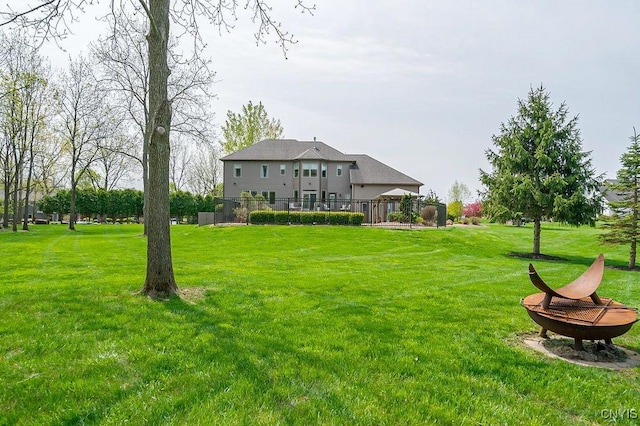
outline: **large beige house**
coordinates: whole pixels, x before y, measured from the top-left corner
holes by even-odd
[[[349,205],[352,200],[372,200],[387,192],[398,189],[418,194],[422,183],[364,154],[345,154],[320,141],[300,141],[291,139],[273,140],[267,139],[222,158],[224,166],[224,198],[240,197],[242,192],[249,192],[255,195],[261,195],[272,204],[278,199],[289,198],[300,202],[300,205],[307,208],[321,204],[328,209],[339,209]]]

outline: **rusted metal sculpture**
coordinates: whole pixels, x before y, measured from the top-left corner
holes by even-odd
[[[530,316],[541,328],[540,335],[547,338],[547,330],[569,337],[573,337],[575,341],[574,345],[576,350],[583,350],[582,340],[604,340],[608,344],[612,344],[612,338],[619,336],[627,332],[637,320],[637,310],[617,302],[609,298],[600,298],[596,293],[602,279],[604,270],[604,257],[601,253],[590,267],[577,279],[563,287],[554,290],[543,281],[538,274],[532,264],[529,264],[529,275],[533,284],[544,293],[531,294],[521,301]]]

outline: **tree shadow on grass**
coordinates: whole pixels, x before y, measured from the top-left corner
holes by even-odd
[[[178,419],[201,415],[205,407],[218,407],[220,417],[240,419],[261,413],[266,414],[284,423],[291,423],[313,412],[339,412],[350,418],[355,415],[339,393],[330,387],[331,382],[347,380],[339,373],[342,354],[319,351],[321,336],[308,338],[312,333],[311,329],[304,333],[299,330],[290,332],[286,323],[267,307],[263,306],[263,297],[252,294],[219,294],[213,289],[181,287],[181,296],[160,300],[151,300],[142,314],[148,316],[139,322],[152,326],[144,331],[149,337],[137,343],[141,346],[135,349],[138,360],[131,365],[130,389],[116,391],[104,401],[88,407],[79,407],[62,419],[64,423],[100,422],[106,420],[110,409],[121,410],[120,416],[129,411],[138,399],[151,398],[158,401],[144,407],[136,416],[151,424],[164,423],[167,418]],[[96,316],[96,327],[102,327],[101,316]],[[306,331],[312,324],[305,323],[300,327]],[[297,322],[294,317],[290,323],[295,327]],[[153,393],[154,386],[162,391]]]
[[[526,253],[513,252],[509,252],[506,256],[524,259],[538,260],[551,261],[567,261],[567,259],[560,257],[542,254]]]
[[[576,256],[565,256],[563,257],[550,255],[516,252],[510,252],[505,255],[508,257],[529,260],[531,263],[540,261],[541,262],[553,262],[580,265],[588,267],[594,262],[597,257],[597,254],[592,257]],[[629,270],[627,262],[623,261],[607,259],[605,255],[605,269],[610,269],[633,272],[640,272],[640,268],[630,269]]]
[[[313,410],[322,410],[323,406],[347,414],[350,410],[338,394],[322,385],[327,377],[335,377],[338,361],[334,357],[305,349],[297,331],[289,332],[288,327],[274,320],[275,313],[261,307],[262,299],[254,301],[259,307],[244,309],[238,306],[228,306],[220,299],[216,299],[216,291],[184,288],[181,293],[199,296],[195,299],[174,297],[164,303],[164,307],[187,324],[187,328],[196,330],[198,335],[204,335],[213,347],[202,346],[202,350],[210,352],[202,355],[213,362],[224,365],[231,373],[228,377],[220,380],[216,387],[222,390],[249,383],[255,394],[263,398],[263,404],[284,422],[296,419],[296,408],[302,404],[310,404]],[[211,388],[201,389],[201,395],[211,393]]]

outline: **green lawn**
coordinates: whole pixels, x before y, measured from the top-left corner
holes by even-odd
[[[640,368],[619,372],[578,366],[547,358],[524,347],[521,336],[538,330],[518,301],[535,290],[527,276],[528,261],[506,254],[532,250],[532,227],[497,226],[416,230],[391,230],[356,227],[294,226],[172,227],[174,268],[185,297],[157,303],[135,294],[144,281],[145,242],[139,225],[80,225],[75,233],[59,225],[40,225],[25,233],[0,232],[0,424],[392,424],[582,424],[607,423],[603,410],[640,410]],[[542,232],[542,251],[567,261],[534,261],[538,272],[554,286],[564,284],[583,272],[601,251],[609,264],[626,265],[628,249],[598,246],[596,229],[547,225]],[[640,273],[607,269],[599,294],[640,307]],[[640,325],[614,342],[640,352]]]

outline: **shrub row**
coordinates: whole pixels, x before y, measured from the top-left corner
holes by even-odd
[[[249,213],[249,223],[254,224],[319,224],[342,225],[361,225],[364,219],[364,213],[338,212],[297,212],[257,210]]]
[[[475,225],[479,225],[481,220],[479,217],[466,217],[462,219],[462,223],[466,225],[470,224]]]

